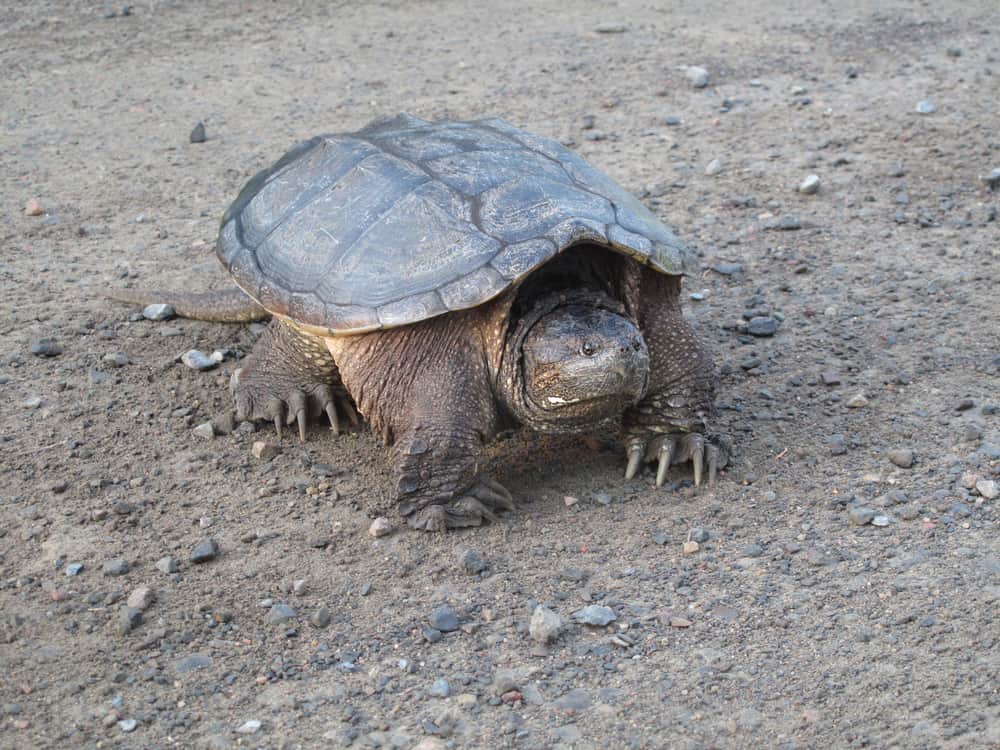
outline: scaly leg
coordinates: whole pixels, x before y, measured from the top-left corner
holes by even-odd
[[[711,359],[682,315],[680,304],[680,278],[667,276],[648,269],[642,270],[638,321],[650,352],[650,380],[646,397],[626,413],[623,424],[627,457],[626,479],[633,479],[645,461],[657,463],[656,484],[661,487],[672,464],[692,462],[694,485],[700,485],[707,467],[708,482],[713,485],[718,470],[727,464],[729,450],[720,437],[707,434],[709,418],[714,414],[714,401],[717,376]]]
[[[345,416],[354,425],[358,425],[358,416],[341,382],[336,364],[322,339],[300,331],[280,320],[274,318],[256,344],[245,365],[234,373],[231,386],[236,404],[238,419],[265,420],[273,423],[280,437],[286,424],[297,423],[300,439],[304,441],[308,422],[326,413],[335,434],[339,434]]]

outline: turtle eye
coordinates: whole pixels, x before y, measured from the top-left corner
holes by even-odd
[[[597,349],[596,345],[586,340],[581,346],[579,350],[580,354],[587,357],[591,357],[596,353]]]

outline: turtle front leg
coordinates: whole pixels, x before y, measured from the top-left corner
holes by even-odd
[[[713,416],[717,374],[712,360],[681,313],[680,296],[680,279],[643,269],[641,280],[641,300],[638,313],[639,325],[648,346],[650,359],[650,379],[646,397],[625,413],[623,427],[627,457],[626,480],[635,477],[644,463],[657,463],[656,486],[662,486],[671,465],[691,462],[695,486],[700,485],[706,474],[710,484],[714,484],[717,471],[727,465],[729,453],[728,444],[720,437],[709,433],[709,420]]]
[[[483,314],[475,310],[368,334],[326,340],[338,363],[345,385],[356,398],[359,409],[388,447],[395,477],[392,498],[400,514],[412,528],[435,531],[478,525],[497,519],[497,512],[514,509],[511,494],[502,486],[482,473],[485,443],[496,434],[499,417],[492,392],[479,324]]]
[[[231,384],[239,420],[263,420],[273,423],[280,438],[286,425],[297,423],[300,439],[305,441],[308,423],[326,415],[335,434],[339,434],[345,419],[354,425],[358,424],[358,416],[342,383],[334,360],[322,339],[300,331],[275,317],[260,337],[244,366],[233,373]]]

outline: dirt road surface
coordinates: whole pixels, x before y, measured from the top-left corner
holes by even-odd
[[[1000,746],[1000,552],[996,490],[1000,484],[1000,221],[989,174],[1000,165],[1000,13],[994,0],[959,2],[568,2],[180,3],[0,3],[0,395],[0,748],[317,748],[976,748]],[[497,116],[570,145],[637,194],[699,252],[703,272],[685,281],[686,310],[722,367],[719,426],[733,436],[737,454],[714,491],[691,492],[689,470],[677,468],[660,491],[649,474],[625,483],[623,448],[613,431],[587,438],[514,435],[491,450],[493,475],[512,489],[520,509],[500,523],[461,533],[369,536],[370,510],[390,492],[383,450],[368,431],[277,440],[271,428],[229,430],[228,378],[258,333],[252,326],[135,319],[136,309],[101,299],[108,287],[226,288],[212,251],[220,215],[245,180],[300,140],[406,110],[423,118]],[[561,618],[557,638],[543,647],[528,632],[537,604]],[[188,349],[227,354],[215,370],[196,372],[177,360]],[[580,624],[576,612],[596,604],[616,617],[606,627]],[[278,442],[279,454],[262,460],[250,452],[255,440]],[[771,337],[746,332],[752,316],[770,319]],[[196,565],[191,553],[211,538],[215,558]],[[200,121],[207,139],[189,142]],[[819,190],[799,191],[812,174]]]

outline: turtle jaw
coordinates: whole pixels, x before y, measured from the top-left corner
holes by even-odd
[[[521,402],[533,427],[545,431],[570,431],[621,416],[626,409],[641,400],[646,392],[649,375],[649,353],[641,332],[629,317],[598,305],[568,304],[545,314],[531,326],[521,345],[521,381],[518,385],[523,391]]]

